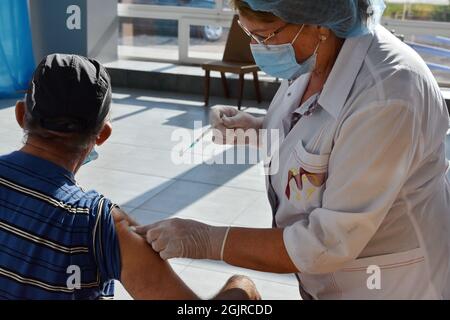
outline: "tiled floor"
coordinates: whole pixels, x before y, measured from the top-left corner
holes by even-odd
[[[95,188],[119,204],[130,214],[141,223],[146,224],[174,216],[198,219],[217,225],[229,225],[261,227],[270,227],[271,223],[270,208],[265,195],[264,176],[260,174],[261,167],[257,165],[208,165],[203,163],[175,165],[171,160],[172,150],[178,142],[171,139],[174,130],[183,128],[192,131],[194,121],[203,121],[205,126],[208,118],[208,110],[202,107],[202,97],[120,89],[116,89],[114,94],[113,123],[114,133],[110,140],[103,146],[98,149],[100,156],[98,160],[82,168],[78,176],[79,183],[86,188]],[[245,274],[253,278],[265,299],[299,299],[296,278],[292,275],[279,275],[257,272],[229,266],[223,263],[207,261],[195,261],[187,259],[176,259],[170,263],[182,279],[202,297],[207,298],[217,292],[231,274]],[[0,155],[9,152],[21,145],[22,134],[14,120],[13,100],[1,100],[0,105]],[[129,296],[120,285],[116,298],[128,300]],[[219,147],[214,147],[215,154],[219,157],[230,149]],[[248,102],[249,112],[264,113],[261,109],[251,108],[255,106]],[[212,104],[227,104],[227,101],[215,98]],[[201,146],[196,146],[193,150],[194,154],[201,155]],[[450,159],[450,148],[446,154]],[[447,140],[450,146],[450,135]]]

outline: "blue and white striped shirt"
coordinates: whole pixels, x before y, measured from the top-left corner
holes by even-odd
[[[76,183],[72,173],[48,161],[19,151],[0,157],[0,299],[49,299],[53,300],[96,299],[113,296],[113,279],[120,280],[121,263],[119,246],[111,211],[114,206],[110,201],[95,191],[84,192]]]

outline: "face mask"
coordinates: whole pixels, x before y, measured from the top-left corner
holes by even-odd
[[[89,163],[98,159],[99,155],[96,151],[97,150],[93,149],[92,150],[88,156],[85,160],[82,165],[83,166]]]
[[[302,75],[312,72],[315,67],[317,59],[317,52],[320,42],[312,56],[302,63],[300,64],[297,62],[295,52],[293,45],[302,31],[304,26],[303,25],[292,42],[290,43],[278,45],[251,44],[251,50],[256,63],[260,68],[263,71],[267,74],[274,77],[283,79],[292,80]]]

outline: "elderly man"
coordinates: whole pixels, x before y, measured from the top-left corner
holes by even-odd
[[[113,295],[113,279],[120,280],[133,297],[139,299],[197,299],[196,294],[190,290],[170,267],[146,243],[144,239],[131,231],[137,224],[108,199],[95,191],[85,191],[78,186],[74,176],[93,150],[94,146],[103,144],[113,132],[109,118],[111,99],[111,86],[109,76],[104,68],[96,61],[77,56],[56,54],[46,57],[37,68],[25,101],[16,104],[16,118],[26,135],[24,147],[19,151],[0,157],[0,299],[99,299]],[[247,277],[232,277],[216,298],[221,299],[250,299],[259,297],[253,283]]]

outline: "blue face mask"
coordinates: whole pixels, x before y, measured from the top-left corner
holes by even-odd
[[[89,163],[98,159],[99,155],[96,151],[97,150],[93,149],[92,150],[88,156],[85,160],[82,165],[83,166]]]
[[[302,31],[304,26],[303,25],[292,42],[290,43],[278,45],[251,44],[251,50],[256,63],[260,68],[263,71],[267,74],[274,77],[283,79],[292,80],[313,71],[315,67],[317,59],[317,52],[320,42],[312,56],[302,63],[297,63],[295,52],[293,45]]]

